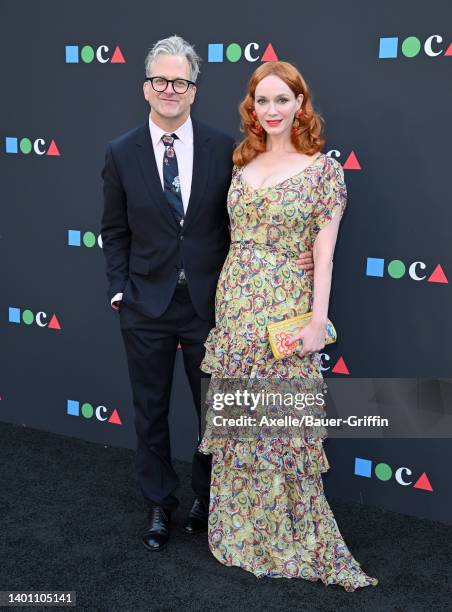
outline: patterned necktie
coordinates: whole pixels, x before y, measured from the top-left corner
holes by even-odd
[[[180,182],[177,159],[173,145],[178,135],[174,134],[165,134],[161,137],[165,147],[163,162],[164,194],[178,223],[182,226],[184,218],[184,211],[181,193]]]

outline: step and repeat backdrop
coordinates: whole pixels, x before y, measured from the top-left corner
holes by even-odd
[[[177,33],[194,44],[203,61],[193,116],[240,139],[238,108],[251,73],[262,62],[278,59],[294,62],[309,83],[317,109],[325,117],[327,141],[324,151],[337,159],[344,168],[349,198],[336,253],[330,315],[341,337],[322,354],[325,377],[450,377],[452,350],[451,155],[452,6],[445,3],[384,2],[367,4],[347,0],[318,3],[283,0],[270,8],[257,1],[217,3],[135,0],[127,5],[117,0],[68,3],[49,1],[2,3],[2,74],[0,167],[2,191],[0,234],[1,264],[0,317],[1,344],[0,420],[115,446],[135,448],[134,415],[118,316],[109,306],[99,225],[103,206],[101,173],[107,141],[147,120],[148,108],[143,98],[144,56],[156,40]],[[452,523],[450,477],[452,454],[450,439],[327,439],[325,449],[332,468],[325,476],[326,493],[415,516]],[[174,458],[190,460],[196,441],[196,419],[181,358],[177,355],[170,416]],[[113,482],[115,474],[103,474]]]

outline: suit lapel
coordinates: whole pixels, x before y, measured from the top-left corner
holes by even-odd
[[[167,220],[176,227],[180,228],[171,210],[168,202],[165,197],[162,187],[153,148],[152,140],[150,135],[148,122],[146,122],[142,129],[138,133],[136,141],[136,151],[143,178],[152,200],[156,205]]]
[[[192,176],[191,191],[188,205],[184,225],[184,231],[191,222],[192,222],[196,215],[195,214],[202,200],[207,184],[209,170],[210,156],[210,150],[209,135],[206,129],[196,121],[192,119],[193,131],[193,171]]]

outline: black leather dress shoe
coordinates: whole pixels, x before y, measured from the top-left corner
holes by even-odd
[[[167,543],[169,538],[169,534],[170,512],[159,506],[154,506],[149,511],[149,522],[148,527],[142,538],[142,542],[147,549],[153,551],[159,551],[163,549]]]
[[[184,527],[185,532],[191,534],[196,534],[207,530],[208,524],[209,500],[205,500],[200,498],[195,498],[192,506],[188,514]]]

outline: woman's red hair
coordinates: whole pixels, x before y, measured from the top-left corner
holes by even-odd
[[[297,69],[290,63],[281,61],[264,63],[256,69],[249,81],[246,95],[239,107],[241,119],[241,131],[245,133],[245,138],[235,149],[233,155],[233,163],[239,166],[246,165],[260,153],[266,151],[266,130],[259,131],[255,129],[255,120],[253,116],[255,91],[259,82],[266,77],[273,74],[285,82],[293,92],[296,97],[301,93],[303,97],[301,109],[302,113],[298,120],[300,125],[294,134],[292,131],[291,138],[292,142],[297,151],[310,155],[320,152],[326,142],[323,133],[323,121],[320,115],[314,110],[310,93],[307,85],[304,79]]]

